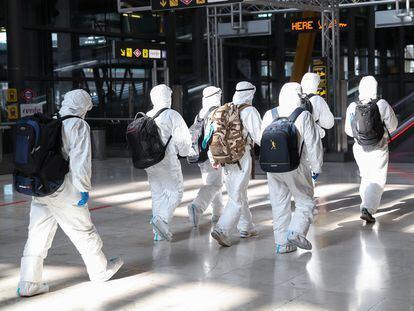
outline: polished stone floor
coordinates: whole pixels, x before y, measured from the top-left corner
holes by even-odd
[[[172,226],[174,237],[173,243],[152,243],[149,221],[151,213],[149,188],[143,172],[131,168],[129,159],[110,159],[94,163],[94,187],[90,205],[93,220],[104,241],[104,251],[109,257],[121,255],[126,263],[114,280],[98,285],[90,283],[80,257],[69,240],[59,229],[45,264],[44,280],[51,284],[51,293],[24,299],[17,298],[15,292],[18,279],[20,258],[27,234],[29,198],[12,193],[11,176],[0,176],[0,310],[275,310],[414,310],[414,164],[394,164],[390,166],[388,182],[375,226],[365,226],[359,218],[358,175],[354,163],[326,163],[316,189],[319,204],[319,213],[309,235],[315,248],[310,252],[301,251],[286,255],[275,255],[271,223],[271,212],[267,195],[268,189],[263,175],[250,183],[249,197],[254,220],[260,233],[260,237],[241,241],[230,248],[220,248],[210,236],[211,226],[207,214],[199,230],[192,229],[187,218],[186,205],[194,196],[201,182],[196,166],[184,165],[185,191],[183,203],[176,211]]]

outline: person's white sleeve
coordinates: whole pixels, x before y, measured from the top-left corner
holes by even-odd
[[[356,104],[352,103],[348,106],[346,113],[345,126],[345,132],[348,136],[353,137],[354,137],[353,134],[351,122],[353,117],[354,117],[355,111],[355,105]]]
[[[318,107],[317,109],[319,115],[317,120],[320,126],[325,129],[331,129],[334,125],[334,117],[328,105],[325,100],[321,97],[317,96],[315,101]]]
[[[91,183],[91,145],[90,130],[89,126],[85,121],[78,119],[70,130],[69,138],[69,151],[68,149],[70,171],[72,178],[72,182],[75,188],[80,192],[88,192],[92,190]]]
[[[249,107],[242,111],[243,115],[242,119],[243,125],[247,131],[250,135],[251,138],[254,142],[255,143],[260,146],[262,133],[261,130],[262,125],[262,121],[259,112],[253,107]]]
[[[319,132],[316,126],[312,115],[308,112],[304,112],[304,126],[302,136],[303,134],[303,140],[306,147],[308,159],[311,165],[312,171],[315,173],[320,173],[322,168],[323,162],[323,150],[322,143],[320,137]]]
[[[189,154],[191,147],[191,136],[188,127],[183,119],[180,114],[174,113],[171,118],[173,131],[172,133],[173,141],[177,150],[177,152],[180,156],[185,157]]]
[[[390,133],[391,133],[397,129],[398,125],[398,120],[394,112],[394,111],[387,101],[383,100],[381,100],[380,112],[383,119],[385,125],[389,132]]]
[[[273,119],[272,115],[271,110],[270,110],[266,112],[263,118],[261,129],[262,135],[264,131],[271,123],[272,123]]]

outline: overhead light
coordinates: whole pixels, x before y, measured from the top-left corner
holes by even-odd
[[[130,17],[134,18],[138,18],[138,19],[142,18],[142,16],[137,14],[131,14]]]
[[[128,17],[128,14],[126,13],[121,14],[125,17]]]

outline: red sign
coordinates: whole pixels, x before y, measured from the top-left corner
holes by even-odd
[[[35,94],[33,90],[31,89],[26,89],[22,91],[21,96],[23,99],[27,101],[27,102],[32,100],[35,96]]]
[[[188,6],[192,1],[193,0],[181,0],[181,2]]]

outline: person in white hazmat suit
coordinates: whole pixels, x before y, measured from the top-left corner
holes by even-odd
[[[320,78],[318,74],[309,72],[304,75],[301,81],[301,84],[303,95],[311,96],[309,99],[312,105],[313,110],[312,114],[318,128],[321,139],[325,137],[325,129],[331,129],[334,125],[334,117],[327,103],[322,97],[317,94],[318,87],[320,83]]]
[[[361,211],[361,219],[371,223],[375,222],[375,218],[371,215],[375,214],[379,206],[386,181],[389,157],[388,142],[388,133],[395,131],[398,125],[398,120],[392,108],[387,101],[383,99],[379,99],[376,103],[379,109],[381,118],[385,127],[384,136],[377,145],[369,146],[362,146],[355,140],[353,147],[353,153],[359,169],[361,178],[360,191],[361,203],[360,207]],[[361,79],[359,86],[359,100],[362,105],[378,99],[377,92],[378,84],[374,77],[370,76],[366,76]],[[354,102],[347,107],[345,126],[345,131],[348,136],[354,137],[351,124],[352,120],[355,115],[356,103]]]
[[[73,115],[81,118],[71,118],[63,121],[62,130],[62,151],[64,158],[69,159],[69,172],[65,177],[64,184],[54,193],[48,196],[39,198],[32,198],[28,237],[21,261],[20,279],[17,292],[19,296],[32,296],[49,291],[49,286],[42,282],[43,262],[51,245],[58,226],[58,224],[74,244],[84,261],[91,281],[107,281],[119,270],[124,262],[118,258],[108,261],[102,251],[102,241],[91,220],[87,202],[91,188],[91,146],[89,125],[83,120],[86,114],[92,107],[91,97],[86,91],[78,89],[66,93],[59,113],[61,117]]]
[[[222,193],[223,179],[223,175],[222,168],[214,169],[209,159],[204,162],[199,164],[200,171],[202,176],[203,184],[192,203],[188,205],[188,212],[190,221],[194,227],[197,227],[202,216],[206,210],[210,204],[212,208],[212,222],[217,223],[223,211],[223,197]],[[222,93],[221,89],[210,85],[203,90],[202,108],[197,116],[205,120],[205,133],[208,134],[207,130],[209,127],[209,120],[213,112],[212,110],[219,107],[221,104],[221,99]]]
[[[308,250],[312,248],[312,244],[308,241],[306,237],[309,227],[313,220],[314,198],[314,188],[312,183],[311,170],[319,175],[323,162],[323,153],[322,144],[319,133],[312,116],[308,111],[304,111],[298,117],[294,123],[297,129],[299,148],[303,145],[299,168],[293,171],[284,173],[267,173],[270,199],[273,216],[273,229],[277,253],[286,253],[295,251],[299,247]],[[279,96],[279,105],[276,109],[279,117],[289,117],[293,112],[301,103],[301,87],[298,83],[292,82],[284,85],[281,90]],[[264,116],[262,126],[262,132],[272,123],[273,119],[271,109]],[[292,195],[295,201],[295,210],[292,216],[291,205],[291,199]]]
[[[183,178],[181,164],[177,155],[185,157],[189,153],[191,146],[191,138],[189,130],[181,115],[176,111],[171,109],[172,90],[163,83],[154,87],[150,93],[151,101],[153,105],[153,109],[147,112],[147,116],[152,117],[158,113],[161,109],[168,108],[155,119],[155,122],[159,128],[162,141],[166,144],[171,136],[172,137],[167,147],[164,159],[160,162],[146,169],[152,197],[152,215],[151,224],[153,228],[154,237],[154,241],[172,240],[172,234],[169,227],[174,211],[181,202],[183,194]]]
[[[240,118],[243,125],[243,135],[248,141],[244,155],[240,161],[240,166],[236,164],[225,165],[224,169],[225,183],[228,194],[228,201],[225,207],[224,211],[211,235],[221,246],[231,246],[231,241],[230,237],[236,226],[242,238],[247,238],[258,235],[256,230],[255,230],[248,202],[247,192],[252,166],[251,148],[253,143],[260,145],[261,135],[261,118],[259,113],[253,105],[242,110],[240,114]],[[253,100],[256,89],[251,83],[242,81],[237,84],[235,93],[232,102],[236,105],[248,104],[251,105]]]

